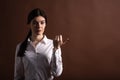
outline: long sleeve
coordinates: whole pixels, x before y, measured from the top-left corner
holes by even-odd
[[[19,48],[19,44],[16,48],[15,58],[15,62],[14,73],[14,80],[24,80],[24,69],[22,59],[22,57],[18,57],[17,55]]]
[[[61,54],[61,48],[56,49],[58,50],[53,50],[53,53],[51,61],[51,68],[52,72],[51,70],[53,76],[57,76],[56,77],[61,75],[63,70],[63,66]]]

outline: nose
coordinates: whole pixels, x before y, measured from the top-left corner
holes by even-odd
[[[40,22],[39,24],[38,22],[37,26],[38,28],[42,27]]]

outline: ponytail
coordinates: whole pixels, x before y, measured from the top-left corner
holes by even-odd
[[[31,30],[30,30],[25,40],[21,43],[17,56],[19,57],[23,57],[27,46],[28,39],[31,35],[32,34]]]

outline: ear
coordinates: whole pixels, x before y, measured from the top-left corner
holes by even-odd
[[[27,24],[27,29],[30,30],[31,28],[31,24]]]

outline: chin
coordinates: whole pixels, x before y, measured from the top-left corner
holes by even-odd
[[[38,35],[43,35],[43,33],[35,33]]]

